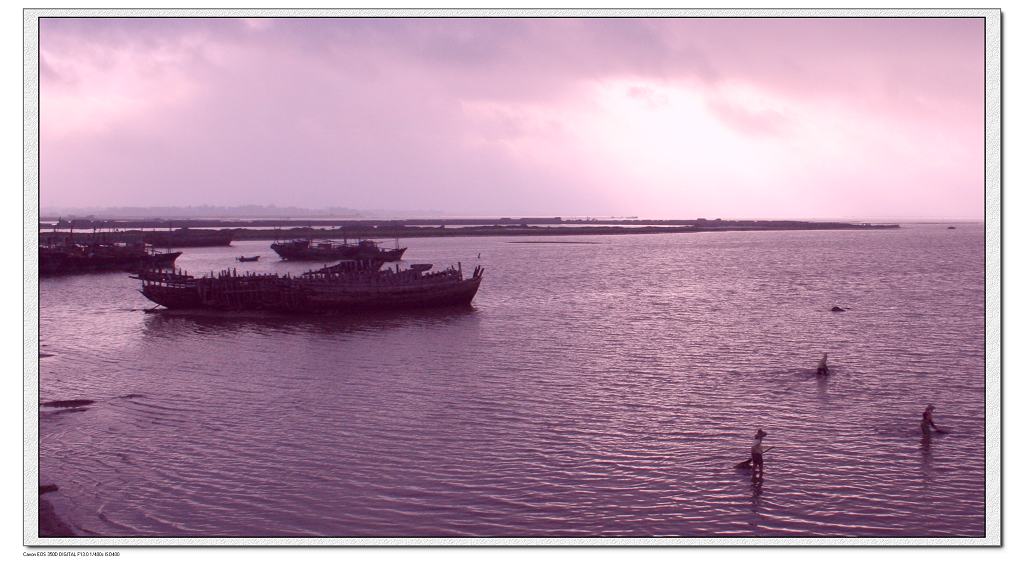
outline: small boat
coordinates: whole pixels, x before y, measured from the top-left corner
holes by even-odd
[[[260,256],[256,255],[257,256],[240,256],[235,259],[239,262],[255,262],[259,260]]]

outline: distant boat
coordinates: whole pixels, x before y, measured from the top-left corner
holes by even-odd
[[[339,243],[331,240],[319,241],[308,239],[298,239],[291,241],[274,243],[270,246],[282,259],[299,261],[303,260],[327,262],[337,260],[375,260],[383,262],[392,262],[401,260],[406,248],[383,249],[374,240],[361,240],[357,244]]]
[[[232,230],[190,229],[185,227],[170,231],[156,231],[144,233],[144,241],[156,247],[194,247],[217,246],[230,246],[234,234]]]
[[[956,227],[954,226],[948,226],[947,229],[956,229]]]
[[[251,257],[241,256],[240,256],[235,259],[239,262],[255,262],[259,260],[260,256],[256,255],[257,256],[249,256]]]

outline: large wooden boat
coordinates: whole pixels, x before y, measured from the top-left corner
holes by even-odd
[[[185,309],[231,311],[262,311],[297,314],[342,314],[366,311],[412,309],[470,304],[482,281],[483,268],[476,266],[471,277],[464,277],[460,266],[431,272],[432,264],[415,264],[407,269],[381,269],[381,261],[354,260],[307,272],[299,276],[256,273],[239,273],[233,269],[198,277],[190,275],[186,272],[146,271],[133,277],[142,281],[142,293],[150,300],[169,309]]]
[[[116,244],[96,243],[85,245],[68,242],[62,245],[46,246],[39,246],[39,275],[56,275],[111,271],[126,271],[135,272],[157,268],[171,268],[182,252],[158,252],[142,243],[128,244]]]
[[[233,239],[233,231],[229,230],[190,229],[186,227],[170,231],[160,231],[148,232],[144,234],[145,242],[157,247],[196,247],[219,246],[229,246]]]
[[[378,260],[384,262],[392,262],[401,260],[406,248],[385,249],[380,247],[377,242],[370,240],[361,240],[357,244],[339,243],[331,240],[319,241],[308,239],[298,239],[290,241],[273,243],[271,247],[282,259],[298,261],[302,260],[327,262],[338,260]]]

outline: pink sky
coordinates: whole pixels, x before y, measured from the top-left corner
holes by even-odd
[[[983,19],[43,19],[40,32],[41,171],[40,196],[42,207],[276,204],[280,206],[439,210],[455,215],[637,215],[647,217],[925,217],[982,219],[984,187],[984,38]]]

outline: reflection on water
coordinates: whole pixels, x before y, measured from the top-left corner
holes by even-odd
[[[927,469],[931,464],[932,459],[931,446],[931,436],[928,434],[924,434],[921,439],[922,466]]]
[[[762,475],[760,478],[754,476],[751,480],[751,488],[752,492],[751,499],[751,503],[753,512],[757,513],[760,506],[760,502],[764,484],[764,479]]]
[[[471,308],[333,318],[290,318],[237,315],[145,314],[149,304],[125,274],[105,274],[42,280],[40,401],[90,400],[76,407],[40,409],[41,479],[61,487],[46,497],[82,534],[125,536],[460,536],[727,536],[846,535],[869,536],[982,535],[984,528],[984,372],[983,233],[980,226],[958,229],[918,226],[897,231],[732,233],[593,238],[597,245],[511,244],[500,238],[410,240],[406,261],[487,266],[487,276]],[[269,254],[265,242],[245,241],[228,248],[186,249],[178,265],[193,272],[236,266],[235,255]],[[761,426],[769,432],[763,482],[733,467],[749,455],[751,432]],[[923,442],[918,424],[921,408],[934,402],[952,433]],[[261,259],[253,271],[297,273],[311,266]],[[831,376],[816,379],[814,369],[823,352],[829,352]]]
[[[353,317],[325,316],[296,316],[247,312],[231,312],[179,311],[160,309],[149,314],[144,320],[144,337],[149,338],[175,338],[183,335],[204,334],[222,335],[231,333],[246,334],[255,334],[272,337],[278,334],[318,334],[339,335],[347,333],[371,333],[408,327],[429,328],[473,321],[476,311],[473,307],[457,306],[413,311],[391,311],[375,313],[366,313]]]

